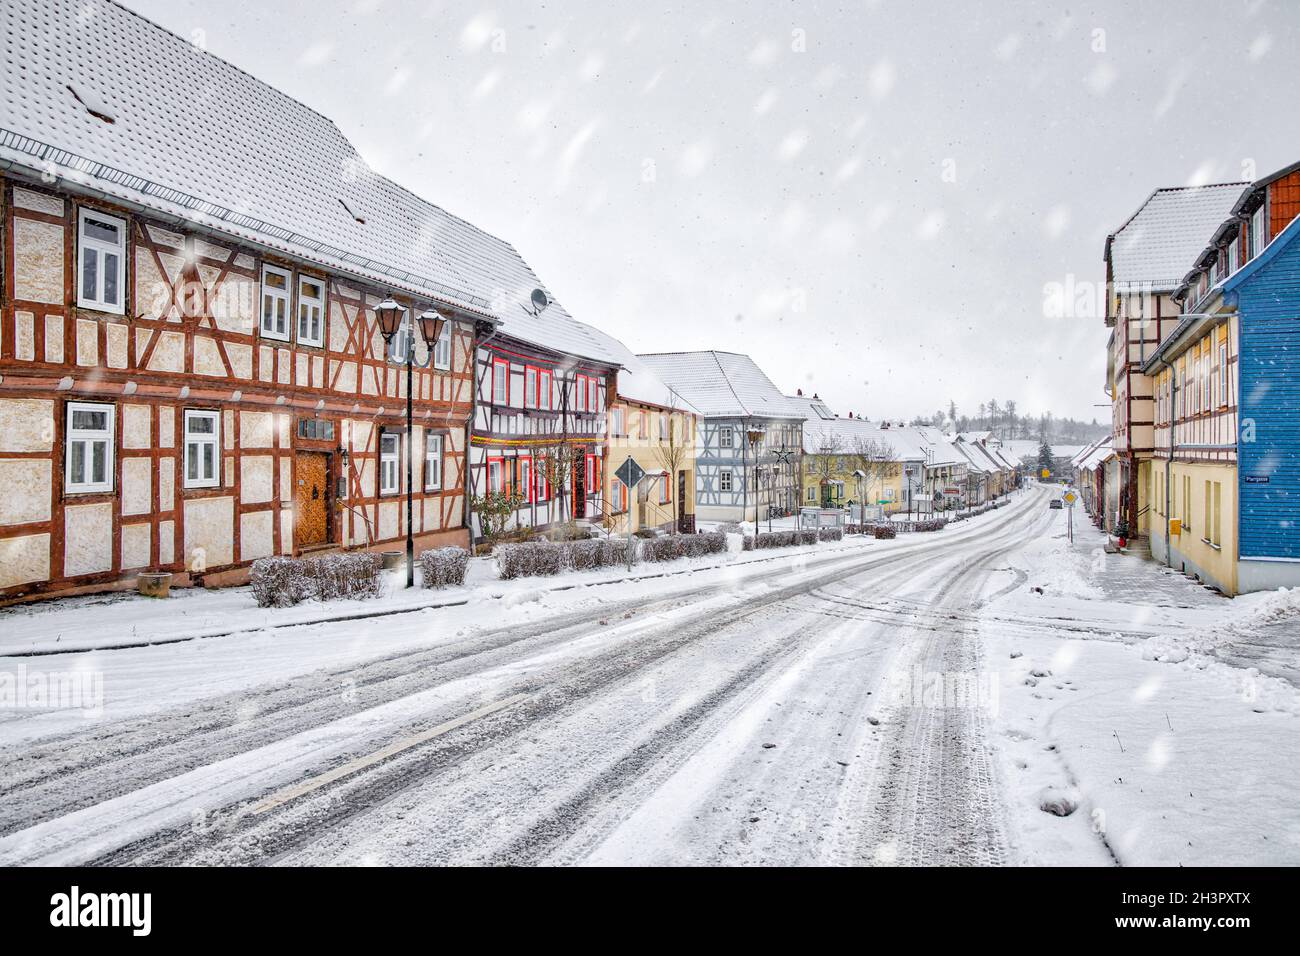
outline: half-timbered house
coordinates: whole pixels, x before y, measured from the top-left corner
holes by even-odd
[[[476,537],[488,532],[486,516],[498,511],[497,528],[504,532],[576,522],[589,526],[604,518],[606,416],[619,365],[596,330],[573,319],[560,304],[542,295],[532,303],[521,286],[527,306],[503,309],[499,324],[480,338],[476,358],[475,407],[470,449],[470,473]]]
[[[699,519],[721,521],[755,521],[777,513],[791,514],[798,505],[803,441],[804,411],[784,396],[749,356],[730,352],[705,351],[697,352],[648,354],[639,356],[654,373],[700,412],[701,419],[696,451],[696,512]]]
[[[1300,335],[1295,324],[1300,312],[1300,164],[1292,165],[1241,190],[1229,216],[1207,237],[1209,242],[1172,296],[1182,309],[1180,322],[1141,368],[1155,383],[1155,450],[1149,493],[1158,521],[1152,523],[1151,546],[1154,557],[1230,594],[1300,585],[1300,531],[1295,520],[1295,502],[1300,496],[1300,427],[1295,410],[1300,403]]]
[[[475,333],[522,309],[536,281],[512,248],[373,172],[328,118],[110,1],[87,6],[73,0],[11,0],[1,12],[5,60],[0,117],[0,216],[3,222],[3,284],[0,295],[0,600],[36,593],[117,586],[148,569],[210,584],[239,580],[255,558],[333,548],[382,548],[405,535],[405,457],[413,456],[418,546],[467,541],[464,465],[471,411]],[[414,379],[416,425],[411,443],[405,439],[405,373],[387,358],[372,310],[389,293],[415,314],[431,306],[449,318],[444,334]]]
[[[1104,251],[1107,287],[1104,319],[1111,332],[1107,348],[1106,388],[1112,403],[1113,456],[1102,466],[1105,492],[1101,505],[1105,529],[1124,532],[1131,538],[1144,538],[1148,533],[1152,503],[1147,494],[1152,479],[1151,462],[1154,452],[1154,384],[1141,367],[1177,327],[1181,311],[1172,296],[1209,235],[1224,220],[1246,183],[1226,183],[1194,187],[1161,188],[1154,191],[1122,226],[1106,239]]]

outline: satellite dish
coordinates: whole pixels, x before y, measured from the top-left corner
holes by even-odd
[[[550,301],[544,291],[539,288],[535,288],[531,294],[531,301],[534,307],[534,315],[539,314],[549,306]]]

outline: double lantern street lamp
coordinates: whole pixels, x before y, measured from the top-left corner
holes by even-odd
[[[398,357],[392,354],[392,340],[402,329],[407,310],[388,295],[375,309],[380,331],[384,339],[390,359],[404,363],[406,370],[406,530],[407,588],[414,587],[413,490],[413,369],[417,366],[422,369],[430,367],[434,361],[436,345],[441,335],[447,319],[431,308],[420,314],[417,321],[428,352],[425,362],[416,362],[414,336],[409,330],[404,341],[404,354]]]

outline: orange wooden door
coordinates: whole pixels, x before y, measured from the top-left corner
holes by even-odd
[[[328,503],[329,499],[328,454],[315,452],[299,452],[296,457],[295,516],[295,541],[299,548],[328,543]]]

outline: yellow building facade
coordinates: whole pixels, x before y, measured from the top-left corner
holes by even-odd
[[[1153,520],[1148,523],[1153,556],[1175,569],[1188,573],[1228,594],[1238,593],[1238,480],[1235,442],[1237,427],[1237,314],[1227,312],[1199,322],[1171,339],[1148,366],[1153,375],[1155,399],[1155,445],[1144,491]]]
[[[619,399],[610,408],[605,480],[606,526],[611,532],[635,532],[649,527],[664,530],[687,529],[692,525],[695,512],[695,473],[697,416],[687,411],[646,405]],[[614,474],[630,456],[645,471],[645,477],[630,494]]]

